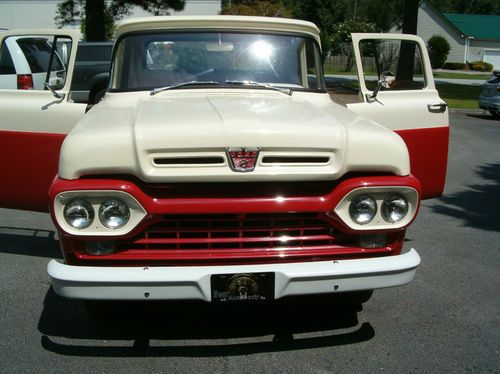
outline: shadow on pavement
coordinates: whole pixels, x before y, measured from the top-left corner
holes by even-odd
[[[102,320],[94,320],[87,316],[83,302],[63,299],[56,295],[51,287],[46,296],[38,327],[42,335],[41,346],[48,351],[68,356],[121,357],[158,357],[167,356],[202,357],[243,355],[255,353],[318,348],[352,344],[372,339],[376,332],[368,322],[359,326],[357,314],[361,309],[360,305],[350,306],[342,305],[331,296],[290,298],[267,304],[236,304],[222,305],[191,301],[175,302],[121,302],[113,304],[112,317]]]
[[[267,304],[233,304],[223,305],[192,301],[138,302],[113,302],[110,318],[99,320],[90,318],[85,309],[83,302],[64,299],[60,297],[50,288],[45,297],[43,310],[38,325],[41,335],[41,344],[44,349],[58,354],[74,356],[132,357],[169,356],[201,357],[208,356],[234,356],[256,353],[318,348],[352,344],[370,340],[376,335],[370,323],[359,324],[358,313],[363,306],[346,304],[330,295],[288,298]],[[61,258],[58,241],[54,231],[0,226],[0,252],[47,258]]]
[[[498,218],[498,214],[500,211],[500,164],[486,164],[480,166],[476,172],[483,180],[484,184],[469,185],[466,190],[452,194],[445,195],[438,199],[439,204],[432,206],[432,210],[437,213],[461,219],[467,226],[492,231],[500,231],[500,224]]]
[[[487,114],[467,114],[468,117],[470,117],[487,120],[494,121],[500,121],[500,119],[499,117],[495,117],[491,115]]]
[[[15,254],[26,256],[31,256],[49,258],[62,258],[59,246],[59,243],[55,236],[55,232],[50,230],[28,229],[13,227],[0,226],[0,252]]]

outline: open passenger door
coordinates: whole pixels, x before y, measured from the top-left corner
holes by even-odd
[[[2,172],[0,187],[0,207],[39,211],[48,211],[48,192],[50,184],[56,175],[61,144],[65,137],[85,112],[86,104],[75,104],[68,99],[78,43],[80,34],[77,30],[11,30],[0,35],[0,165]]]
[[[440,98],[435,86],[429,58],[424,42],[418,36],[402,34],[351,34],[356,60],[362,102],[347,104],[350,109],[398,133],[406,143],[410,155],[411,171],[421,182],[423,199],[441,196],[443,191],[446,173],[449,131],[449,117],[446,103]]]

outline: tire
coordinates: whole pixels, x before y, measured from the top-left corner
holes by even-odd
[[[498,111],[489,110],[490,114],[495,118],[500,118],[500,112]]]

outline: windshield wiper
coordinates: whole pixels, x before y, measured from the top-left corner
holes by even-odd
[[[244,86],[257,86],[262,87],[280,92],[288,95],[291,96],[293,92],[293,90],[289,88],[282,88],[274,86],[270,84],[252,81],[246,80],[238,81],[240,80],[226,80],[225,82],[226,84]]]
[[[219,83],[215,81],[190,81],[186,82],[182,82],[180,83],[167,86],[156,88],[150,91],[150,96],[157,94],[157,93],[169,90],[191,85],[197,86],[214,85],[219,85]]]

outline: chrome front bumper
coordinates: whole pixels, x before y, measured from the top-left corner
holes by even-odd
[[[407,253],[395,256],[348,260],[252,265],[224,266],[142,267],[104,267],[70,266],[51,259],[48,265],[48,271],[55,292],[64,297],[80,299],[141,300],[194,299],[211,301],[211,274],[220,274],[275,272],[275,285],[274,294],[276,299],[286,296],[342,292],[382,288],[403,285],[413,280],[417,268],[420,263],[420,258],[416,250],[412,249]]]

